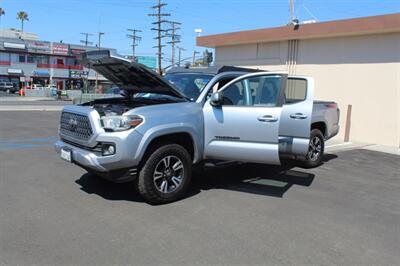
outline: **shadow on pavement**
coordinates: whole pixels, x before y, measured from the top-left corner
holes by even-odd
[[[100,196],[105,199],[109,200],[118,201],[118,200],[127,201],[143,202],[143,200],[138,193],[137,193],[133,183],[114,183],[93,175],[88,173],[86,173],[77,180],[75,182],[81,186],[81,190],[89,194],[95,194]]]
[[[282,197],[293,185],[310,186],[314,179],[314,174],[304,172],[295,170],[278,167],[249,164],[242,165],[205,170],[203,179],[196,178],[197,184],[201,190],[218,189],[222,189],[231,190],[273,197]]]
[[[203,190],[217,189],[221,189],[237,191],[260,195],[276,197],[283,197],[286,192],[294,185],[309,187],[313,182],[315,175],[307,172],[307,169],[300,169],[298,163],[290,161],[285,162],[285,167],[253,164],[236,164],[228,166],[207,168],[200,173],[194,175],[191,188],[185,198],[193,196],[199,193]],[[118,200],[140,202],[144,201],[137,192],[134,186],[133,182],[119,184],[111,182],[87,173],[82,176],[75,182],[81,186],[81,190],[89,194],[96,194],[107,200]],[[326,154],[323,160],[324,163],[338,157],[332,154]]]

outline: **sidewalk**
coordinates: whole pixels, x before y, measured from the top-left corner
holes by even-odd
[[[41,101],[55,101],[57,100],[53,97],[0,97],[0,101],[19,101],[24,102]]]
[[[3,111],[60,111],[62,110],[64,106],[62,105],[17,105],[2,105],[4,106],[0,106],[0,112]]]
[[[347,150],[362,149],[381,152],[396,155],[400,155],[400,148],[389,146],[357,142],[344,142],[340,140],[334,139],[332,140],[328,140],[326,143],[325,147],[325,151],[329,153],[330,152],[343,151]]]
[[[362,148],[368,150],[381,152],[386,153],[387,153],[400,156],[400,148],[392,147],[393,146],[375,145],[369,145],[365,147]],[[400,162],[399,160],[399,164],[400,166]]]

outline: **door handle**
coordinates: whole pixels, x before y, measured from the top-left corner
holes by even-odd
[[[264,115],[266,116],[261,116],[257,118],[259,121],[264,122],[277,122],[278,120],[279,119],[271,115]]]
[[[307,115],[300,113],[294,113],[296,114],[292,114],[291,113],[290,118],[295,119],[300,119],[298,120],[306,119],[307,117]]]

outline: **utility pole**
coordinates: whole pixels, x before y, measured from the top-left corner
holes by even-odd
[[[105,34],[104,32],[98,32],[98,44],[97,45],[99,50],[101,46],[101,36]]]
[[[136,34],[142,32],[141,30],[133,29],[127,29],[128,31],[132,33],[133,34],[127,34],[127,37],[131,39],[132,39],[132,46],[131,44],[132,50],[132,61],[135,61],[135,49],[137,45],[138,47],[138,42],[141,41],[142,37],[141,37]]]
[[[85,40],[80,40],[80,42],[85,44],[85,46],[87,46],[93,44],[93,43],[88,40],[90,35],[91,36],[94,34],[88,33],[82,33],[80,34],[85,36]]]
[[[156,17],[156,22],[151,23],[157,27],[150,29],[157,32],[157,37],[153,38],[157,40],[157,46],[152,47],[158,49],[157,55],[158,57],[158,73],[162,75],[162,57],[163,53],[162,52],[162,48],[166,45],[162,45],[162,38],[166,37],[164,33],[168,30],[166,30],[162,29],[164,28],[162,27],[164,23],[168,22],[167,20],[163,20],[164,17],[167,17],[172,15],[169,13],[162,13],[162,8],[166,6],[168,4],[162,3],[161,4],[161,0],[158,0],[158,4],[154,6],[150,7],[155,10],[155,13],[149,14],[147,15],[149,16]]]
[[[167,34],[167,36],[171,38],[171,41],[170,41],[166,43],[171,44],[172,51],[171,54],[171,62],[173,66],[175,63],[175,45],[181,42],[180,40],[181,36],[181,35],[176,34],[176,31],[182,29],[176,26],[181,25],[181,23],[172,21],[169,21],[170,26],[171,24],[171,29],[168,29],[169,32],[172,32]]]
[[[192,66],[194,67],[195,66],[195,62],[196,54],[199,54],[199,52],[195,51],[193,51],[193,55]]]
[[[186,49],[180,47],[176,47],[178,48],[178,65],[180,68],[181,62],[181,53],[182,51],[186,51]]]
[[[99,50],[101,47],[101,36],[105,34],[104,32],[98,32],[98,42],[97,46]],[[98,73],[96,70],[96,74],[95,77],[96,75],[95,86],[95,92],[96,94],[96,90],[98,89]]]

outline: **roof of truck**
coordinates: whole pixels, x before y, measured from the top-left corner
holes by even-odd
[[[225,72],[247,72],[245,73],[254,72],[259,72],[263,70],[261,70],[248,68],[237,67],[233,66],[211,66],[213,67],[195,68],[175,67],[166,72],[167,74],[176,73],[194,73],[205,74],[216,75]]]

